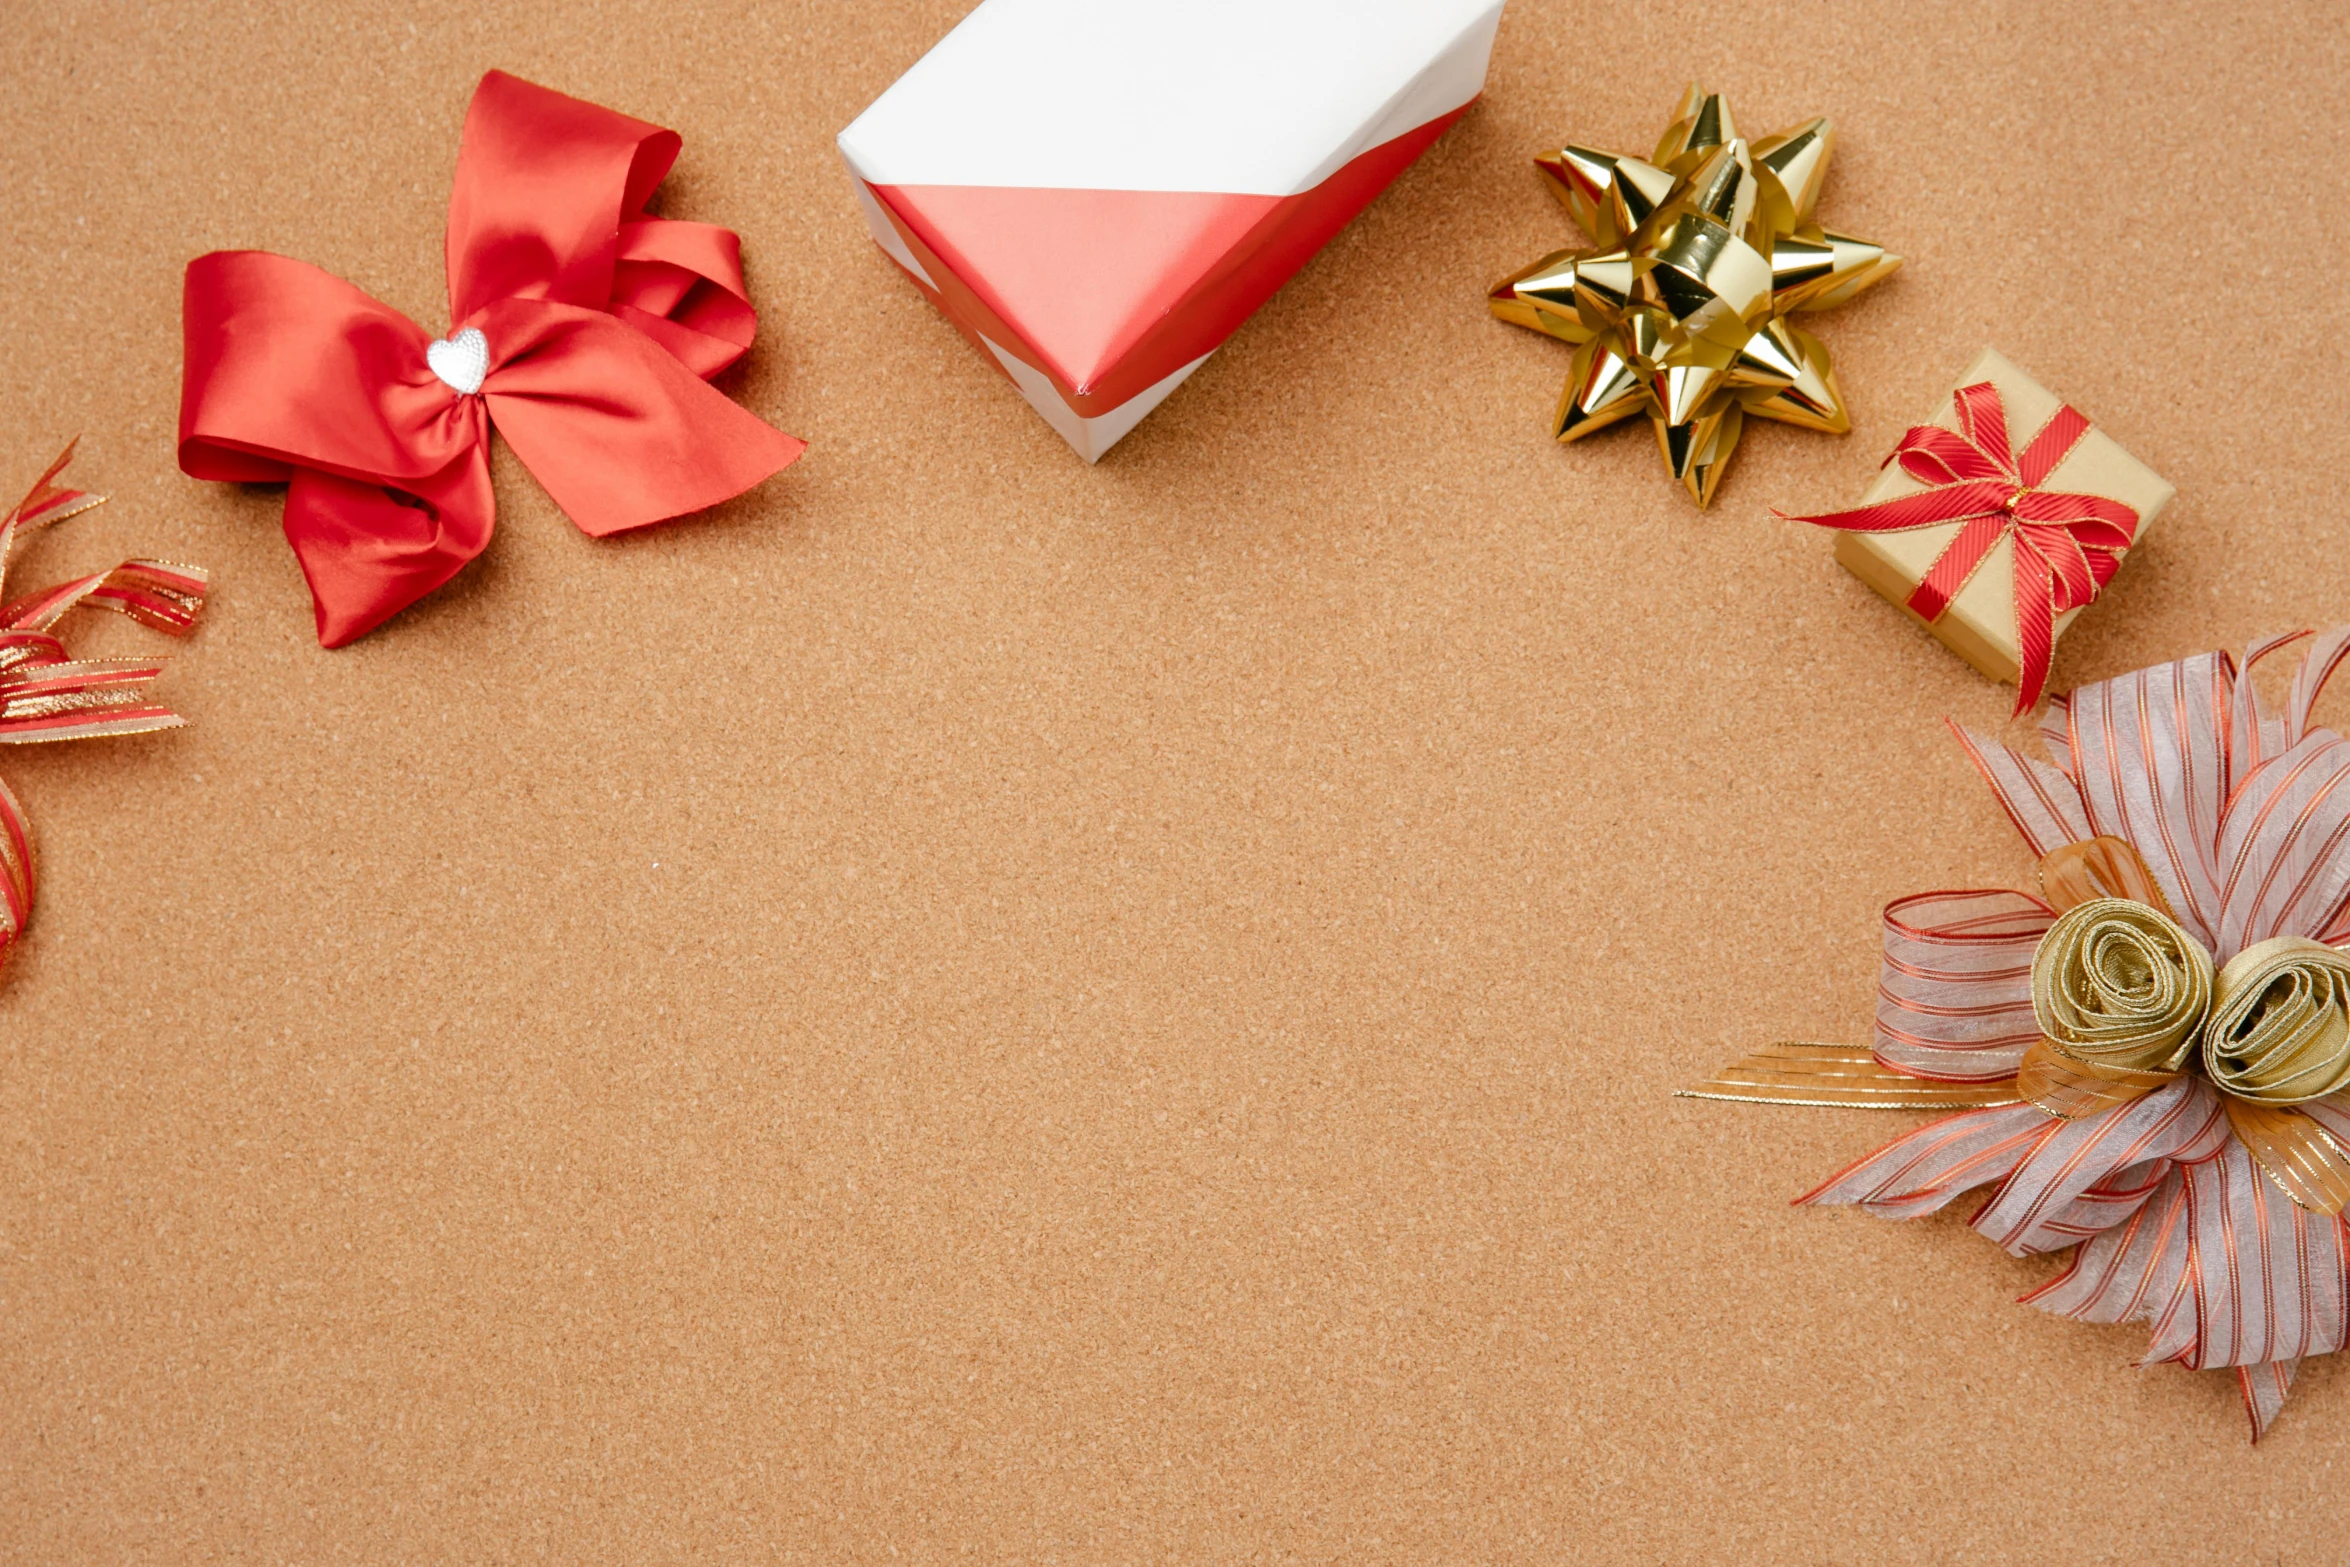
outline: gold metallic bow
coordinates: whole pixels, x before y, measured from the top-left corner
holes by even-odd
[[[1552,426],[1559,441],[1571,441],[1646,409],[1668,465],[1702,507],[1709,503],[1738,441],[1746,414],[1837,434],[1850,423],[1826,347],[1785,317],[1839,304],[1895,272],[1902,260],[1873,243],[1824,230],[1812,218],[1835,140],[1829,120],[1818,118],[1748,146],[1722,99],[1691,85],[1650,162],[1572,145],[1535,160],[1596,250],[1558,250],[1495,286],[1488,299],[1493,315],[1579,346]]]

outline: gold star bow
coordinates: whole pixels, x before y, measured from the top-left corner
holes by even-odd
[[[1822,117],[1749,145],[1737,132],[1724,100],[1691,86],[1650,162],[1570,145],[1535,160],[1596,250],[1559,250],[1494,287],[1489,302],[1493,315],[1579,346],[1553,424],[1557,439],[1569,442],[1646,409],[1669,466],[1701,506],[1709,504],[1749,415],[1836,433],[1850,427],[1827,349],[1786,317],[1839,304],[1898,270],[1902,259],[1873,243],[1824,230],[1812,218],[1834,144],[1831,123]]]

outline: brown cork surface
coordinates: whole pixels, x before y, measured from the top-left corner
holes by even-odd
[[[1767,1039],[1866,1037],[1881,903],[1927,887],[2014,883],[2028,859],[1939,723],[1999,724],[2010,702],[1769,510],[1847,505],[1912,415],[1994,342],[2179,487],[2160,529],[2058,648],[2058,686],[2350,613],[2340,476],[2350,461],[2350,177],[2332,125],[2350,50],[2334,5],[1512,4],[1486,100],[1096,469],[1082,465],[868,243],[830,141],[963,7],[724,0],[476,3],[18,6],[4,70],[0,468],[23,475],[82,430],[81,480],[117,498],[34,547],[25,583],[148,551],[213,567],[220,593],[166,685],[189,730],[0,755],[39,833],[44,901],[0,988],[0,1558],[12,1562],[2339,1562],[2350,1505],[2350,1364],[2314,1361],[2257,1450],[2226,1375],[2133,1369],[2145,1331],[2071,1325],[2012,1304],[2058,1263],[2010,1260],[1952,1218],[1899,1226],[1786,1200],[1909,1119],[1671,1100],[1668,1089]],[[496,65],[683,132],[663,211],[740,230],[764,331],[732,392],[815,445],[800,466],[719,514],[604,543],[579,536],[502,448],[498,539],[454,585],[347,652],[321,652],[272,492],[188,481],[173,465],[180,267],[206,248],[256,245],[316,261],[440,330],[443,205],[467,94]],[[1857,416],[1849,438],[1754,425],[1711,514],[1696,513],[1635,428],[1559,450],[1544,432],[1569,351],[1485,316],[1489,282],[1572,237],[1527,157],[1560,137],[1643,151],[1690,76],[1724,90],[1751,131],[1829,112],[1842,135],[1822,214],[1911,258],[1900,278],[1819,322]]]

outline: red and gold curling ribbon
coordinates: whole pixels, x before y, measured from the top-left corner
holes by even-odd
[[[170,635],[183,636],[194,626],[209,587],[203,569],[147,560],[131,560],[99,573],[62,582],[0,604],[0,743],[30,743],[135,733],[181,726],[185,721],[172,710],[145,701],[145,688],[163,669],[156,659],[74,659],[52,628],[77,606],[109,609]],[[16,796],[0,783],[0,961],[4,961],[30,916],[36,887],[28,820]],[[75,450],[71,443],[0,522],[0,586],[4,586],[9,555],[21,537],[103,503],[103,497],[64,487],[56,482]]]

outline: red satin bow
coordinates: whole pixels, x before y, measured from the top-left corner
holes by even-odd
[[[451,339],[436,344],[411,320],[313,265],[262,252],[213,252],[190,263],[184,286],[185,365],[178,458],[194,478],[289,483],[283,524],[314,595],[320,643],[340,647],[439,586],[486,546],[495,520],[486,445],[490,422],[581,530],[599,536],[700,510],[743,492],[795,460],[805,445],[759,420],[705,383],[748,349],[756,329],[734,233],[711,225],[647,218],[642,208],[681,150],[676,134],[492,70],[476,89],[463,134],[445,234]]]
[[[2020,662],[2018,714],[2029,710],[2042,694],[2052,654],[2055,616],[2089,604],[2113,575],[2135,536],[2137,510],[2107,497],[2041,490],[2039,486],[2090,429],[2090,420],[2069,405],[2061,407],[2015,459],[2001,396],[1993,384],[1982,381],[1953,394],[1960,430],[1912,426],[1892,455],[1912,478],[1934,487],[1859,509],[1791,519],[1863,533],[1905,531],[1957,521],[1965,523],[1910,596],[1907,606],[1929,622],[1938,618],[2002,537],[2014,536],[2014,588]]]

